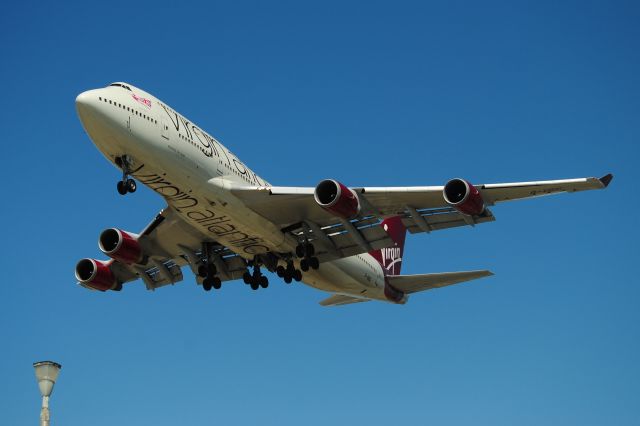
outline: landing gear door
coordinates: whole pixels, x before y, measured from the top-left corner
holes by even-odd
[[[160,121],[161,131],[161,136],[167,140],[169,140],[169,128],[167,123],[166,118],[162,117]]]

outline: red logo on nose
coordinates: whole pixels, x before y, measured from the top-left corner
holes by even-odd
[[[152,105],[151,100],[144,98],[138,96],[134,94],[132,94],[132,97],[138,102],[144,105],[149,108],[151,108]]]

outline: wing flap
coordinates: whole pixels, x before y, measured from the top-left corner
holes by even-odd
[[[469,225],[470,224],[477,224],[495,221],[495,217],[488,207],[481,215],[472,217],[463,215],[457,211],[451,208],[442,208],[440,209],[429,209],[415,212],[422,218],[423,225],[420,224],[412,214],[403,216],[403,223],[409,232],[413,234],[415,233],[435,231],[440,230]]]
[[[408,294],[419,292],[456,284],[489,276],[493,275],[492,271],[484,270],[474,270],[476,271],[453,272],[410,275],[399,275],[387,277],[390,285],[398,290]]]

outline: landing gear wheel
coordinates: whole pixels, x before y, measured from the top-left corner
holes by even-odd
[[[309,265],[312,269],[316,270],[319,269],[319,261],[317,257],[311,257],[309,260]]]
[[[128,192],[133,193],[136,191],[137,187],[136,183],[134,179],[128,179],[126,182],[126,187]]]
[[[286,284],[291,284],[292,280],[292,279],[291,275],[285,275],[284,280]]]
[[[259,284],[257,282],[253,281],[250,285],[252,290],[258,290],[259,286]]]
[[[128,190],[124,182],[122,181],[118,181],[117,184],[117,190],[120,195],[126,195],[128,191]]]
[[[305,243],[303,244],[298,244],[296,247],[295,252],[297,257],[302,258],[307,258],[312,257],[315,253],[315,249],[312,243]]]
[[[252,277],[250,273],[249,272],[245,272],[243,275],[243,280],[245,284],[251,284],[252,280]]]
[[[212,288],[212,283],[210,278],[205,278],[205,279],[202,284],[204,290],[206,291],[210,291]]]
[[[293,275],[293,279],[298,282],[300,282],[302,279],[302,274],[300,270],[295,270],[294,274]]]
[[[268,284],[268,279],[266,276],[262,275],[259,279],[259,284],[261,287],[266,289],[267,288],[269,283]]]
[[[221,288],[221,281],[219,277],[215,277],[211,280],[213,281],[212,284],[213,288],[217,290]]]
[[[285,273],[285,268],[283,266],[279,265],[278,267],[277,265],[276,272],[277,276],[281,278],[284,277]]]
[[[300,261],[300,268],[303,270],[301,271],[307,272],[309,269],[309,261],[305,258]]]

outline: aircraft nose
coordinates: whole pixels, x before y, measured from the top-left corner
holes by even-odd
[[[94,96],[92,96],[91,91],[86,91],[79,94],[76,98],[75,102],[77,111],[82,114],[86,112],[92,107],[93,101]]]
[[[80,93],[76,98],[75,103],[78,116],[86,131],[93,129],[104,119],[104,114],[101,107],[100,97],[98,96],[102,94],[98,88]]]

